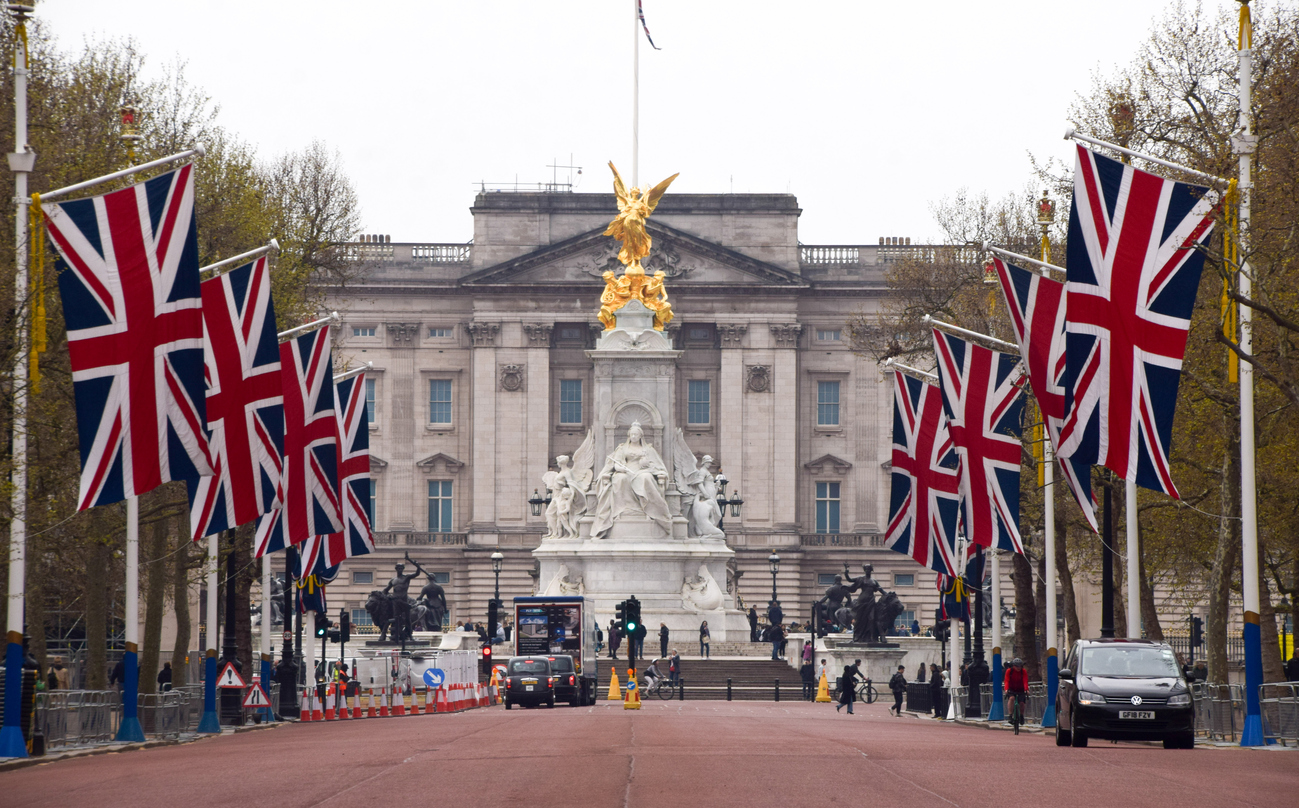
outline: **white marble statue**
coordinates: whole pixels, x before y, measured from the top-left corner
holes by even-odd
[[[626,441],[615,449],[599,474],[596,491],[595,518],[591,528],[591,536],[598,538],[606,537],[613,524],[624,516],[642,514],[671,536],[671,518],[663,491],[667,475],[667,469],[659,453],[644,440],[643,430],[638,422],[633,422],[628,432]]]
[[[684,579],[681,592],[683,607],[688,610],[697,613],[716,610],[722,607],[724,600],[724,594],[705,564],[701,564],[697,576],[688,576]]]
[[[561,564],[553,577],[542,594],[548,596],[569,596],[585,594],[584,580],[580,575],[573,581],[571,577],[571,572],[566,564]]]
[[[578,519],[587,512],[589,500],[588,493],[593,475],[594,441],[589,430],[586,438],[572,458],[562,455],[556,458],[557,471],[548,471],[543,477],[543,482],[551,493],[551,501],[545,512],[548,529],[545,539],[574,539],[578,537]]]
[[[682,429],[678,428],[673,452],[674,468],[674,480],[681,495],[682,514],[687,520],[689,537],[723,539],[725,535],[720,526],[723,515],[717,501],[718,488],[710,469],[713,459],[706,454],[697,464],[693,453],[686,442]]]

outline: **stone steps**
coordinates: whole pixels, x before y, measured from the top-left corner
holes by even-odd
[[[683,658],[681,666],[685,700],[725,700],[727,680],[731,680],[731,700],[774,701],[778,679],[781,700],[800,700],[802,684],[799,672],[783,661],[767,659],[693,659]],[[620,684],[625,687],[625,658],[615,661],[602,658],[597,663],[597,677],[600,699],[607,695],[612,665],[618,665]],[[638,660],[637,673],[642,674],[646,663]],[[666,674],[666,664],[660,668]]]

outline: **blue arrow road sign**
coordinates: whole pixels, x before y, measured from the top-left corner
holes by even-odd
[[[426,685],[433,687],[440,687],[445,679],[445,674],[441,669],[433,668],[424,670],[423,679]]]

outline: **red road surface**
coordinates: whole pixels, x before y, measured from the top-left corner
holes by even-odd
[[[1087,749],[1056,748],[1052,736],[1022,735],[888,715],[883,704],[860,705],[852,718],[823,703],[655,702],[634,713],[606,701],[593,708],[481,709],[458,714],[299,725],[219,737],[191,744],[59,761],[0,774],[0,807],[49,806],[204,808],[208,806],[480,806],[570,807],[763,806],[826,808],[834,805],[922,807],[933,806],[1177,806],[1291,806],[1299,803],[1299,752],[1228,749],[1165,750],[1145,745],[1095,742]]]

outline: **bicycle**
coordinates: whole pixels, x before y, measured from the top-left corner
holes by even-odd
[[[877,700],[879,693],[874,687],[871,680],[865,680],[857,686],[855,692],[856,700],[869,705]],[[840,680],[836,685],[831,698],[836,702],[839,701],[842,690],[842,683]]]
[[[1012,692],[1007,694],[1011,703],[1009,719],[1014,731],[1015,736],[1020,733],[1020,728],[1023,723],[1022,700],[1027,695]]]
[[[655,679],[654,684],[643,687],[643,693],[645,698],[656,695],[663,700],[671,700],[675,694],[675,686],[667,679]]]

